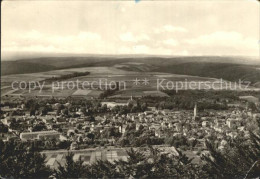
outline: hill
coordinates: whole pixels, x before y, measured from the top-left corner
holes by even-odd
[[[154,71],[163,72],[173,73],[178,74],[192,75],[199,76],[215,78],[220,78],[231,81],[239,81],[237,80],[245,81],[249,81],[253,84],[255,84],[260,81],[260,69],[256,68],[256,66],[250,65],[233,64],[229,63],[211,63],[207,62],[202,64],[197,62],[193,62],[189,63],[185,63],[165,66],[154,69]]]
[[[120,69],[131,71],[143,71],[164,72],[176,74],[190,75],[217,78],[221,78],[232,81],[245,80],[250,81],[259,86],[260,78],[260,62],[257,60],[253,60],[246,57],[224,57],[214,56],[176,57],[138,56],[88,56],[84,57],[74,56],[69,57],[48,57],[24,59],[13,61],[2,61],[1,66],[1,75],[18,74],[49,71],[53,70],[73,68],[90,67],[107,67],[114,66]]]
[[[5,62],[1,62],[1,75],[16,74],[32,73],[43,72],[52,70],[56,69],[54,66],[50,65],[43,64],[41,63],[37,63],[14,61],[3,61]]]

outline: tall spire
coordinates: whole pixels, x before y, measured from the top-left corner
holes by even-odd
[[[194,110],[194,118],[197,117],[197,103],[195,103]]]

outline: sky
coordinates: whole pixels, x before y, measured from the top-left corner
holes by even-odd
[[[259,56],[259,4],[256,0],[194,1],[190,0],[174,1],[154,1],[142,0],[137,3],[133,0],[125,1],[121,0],[111,1],[39,1],[11,1],[7,0],[2,2],[2,13],[1,18],[2,24],[1,45],[2,43],[1,54],[2,59],[6,58],[11,55],[19,55],[19,53],[47,53],[90,54],[145,54],[150,55],[197,56],[209,55],[226,56]]]

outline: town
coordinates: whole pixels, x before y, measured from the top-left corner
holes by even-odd
[[[159,149],[178,155],[178,151],[182,152],[190,158],[195,163],[200,164],[202,155],[208,153],[206,141],[210,141],[214,143],[214,147],[219,151],[223,151],[229,142],[239,137],[246,139],[250,137],[250,133],[258,130],[257,122],[260,120],[260,111],[259,98],[251,95],[235,96],[232,91],[226,92],[216,92],[225,94],[222,98],[214,99],[214,95],[210,98],[206,98],[207,102],[202,98],[192,102],[188,99],[189,103],[185,105],[175,103],[164,104],[166,100],[174,99],[174,96],[185,96],[185,92],[172,95],[168,92],[171,97],[155,98],[151,97],[137,98],[131,96],[127,99],[117,99],[109,100],[100,98],[91,100],[75,98],[16,98],[8,96],[2,97],[1,106],[1,123],[0,128],[2,141],[14,141],[18,143],[28,143],[42,153],[46,155],[46,165],[53,169],[57,169],[60,163],[64,165],[66,155],[68,150],[74,154],[73,159],[76,161],[80,159],[84,161],[84,164],[92,164],[100,160],[113,162],[120,160],[126,161],[128,156],[126,151],[130,148],[141,148],[147,146],[153,146]],[[259,95],[257,91],[252,93]]]
[[[243,1],[236,3],[232,1],[176,1],[172,0],[160,1],[153,0],[101,1],[10,1],[6,0],[2,2],[1,51],[1,95],[0,118],[0,179],[76,179],[80,178],[95,179],[188,179],[260,179],[260,71],[259,54],[259,1]]]

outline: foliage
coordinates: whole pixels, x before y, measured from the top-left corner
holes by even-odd
[[[0,124],[0,133],[7,133],[8,131],[8,126],[4,125],[1,121]]]
[[[79,178],[83,176],[85,172],[86,168],[87,167],[83,165],[83,161],[80,160],[75,162],[73,159],[73,154],[68,152],[68,154],[66,156],[66,161],[64,166],[62,166],[59,162],[59,166],[58,168],[55,172],[55,176],[58,178]]]
[[[209,151],[209,155],[203,155],[201,160],[204,160],[206,164],[203,166],[203,170],[205,170],[211,178],[244,178],[249,171],[248,176],[249,178],[253,178],[260,177],[260,139],[259,135],[260,133],[258,130],[258,134],[251,132],[250,138],[246,140],[244,139],[238,138],[230,142],[229,146],[225,148],[222,152],[217,150],[211,142],[207,142],[207,147]]]
[[[71,74],[65,74],[58,77],[54,77],[54,76],[51,78],[46,79],[47,82],[60,81],[68,79],[82,76],[86,76],[90,74],[90,72],[75,72]]]
[[[36,178],[40,176],[44,178],[48,177],[51,173],[52,172],[49,168],[45,166],[45,156],[41,155],[40,153],[36,151],[32,148],[27,149],[25,145],[21,144],[18,144],[14,142],[4,142],[0,141],[0,176],[4,177],[25,178]]]

